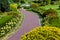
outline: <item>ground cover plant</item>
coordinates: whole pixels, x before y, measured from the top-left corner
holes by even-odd
[[[60,17],[58,17],[58,12],[53,9],[50,9],[46,10],[43,14],[44,17],[43,18],[44,21],[43,22],[44,24],[52,26],[51,25],[53,26],[60,27],[59,23],[60,25],[60,20],[59,22],[60,18],[59,20]]]
[[[60,28],[49,26],[45,26],[41,27],[41,26],[34,29],[22,36],[20,40],[60,40],[60,31],[59,33],[60,29]],[[59,30],[59,31],[58,32],[58,30]]]
[[[23,20],[23,15],[21,13],[19,14],[19,12],[14,12],[14,11],[11,11],[11,12],[6,12],[6,13],[2,14],[2,17],[0,18],[0,38],[1,40],[6,40],[4,39],[6,37],[6,38],[9,36],[9,34],[15,31],[12,31],[12,30],[15,30],[18,29],[18,27],[22,23],[22,20]],[[3,38],[3,39],[2,38]]]

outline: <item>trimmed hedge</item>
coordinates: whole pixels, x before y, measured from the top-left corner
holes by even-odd
[[[60,29],[56,27],[46,26],[42,26],[44,27],[38,27],[33,30],[32,30],[24,35],[22,36],[20,40],[60,40]]]

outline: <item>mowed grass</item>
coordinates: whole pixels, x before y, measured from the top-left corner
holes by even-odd
[[[48,5],[46,6],[42,6],[39,8],[45,9],[46,9],[46,10],[50,8],[54,9],[58,9],[59,7],[59,5]]]

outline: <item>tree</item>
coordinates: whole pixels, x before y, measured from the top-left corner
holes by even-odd
[[[10,8],[8,0],[0,0],[0,11],[4,12],[5,11],[10,11]]]

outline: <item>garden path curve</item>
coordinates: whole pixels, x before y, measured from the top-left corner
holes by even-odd
[[[22,13],[24,14],[24,18],[23,22],[21,26],[15,34],[11,36],[8,40],[19,40],[21,36],[22,35],[36,27],[40,25],[39,22],[39,16],[32,12],[27,11],[24,9],[22,9],[21,12]]]

